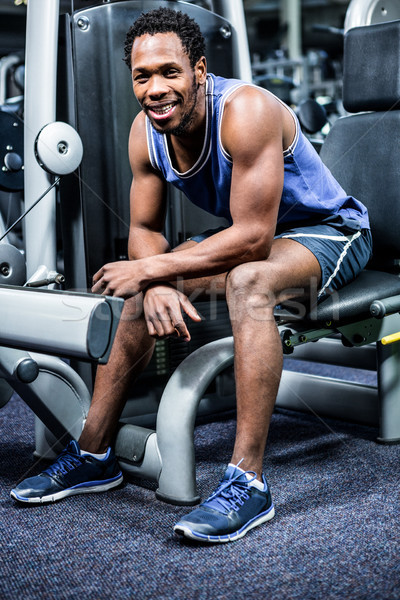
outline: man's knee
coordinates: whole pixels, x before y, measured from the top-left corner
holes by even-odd
[[[239,293],[252,291],[260,287],[261,273],[261,263],[251,262],[239,265],[231,270],[227,278],[227,286],[228,290],[235,293]],[[267,265],[263,264],[263,278],[264,280],[266,266]]]
[[[231,319],[244,316],[240,314],[245,308],[247,316],[251,316],[257,320],[261,319],[270,318],[274,308],[278,302],[275,290],[275,285],[273,279],[273,275],[269,276],[269,269],[266,261],[259,262],[245,263],[234,268],[229,274],[227,280],[227,299],[230,311]]]

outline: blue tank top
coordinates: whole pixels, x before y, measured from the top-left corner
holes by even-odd
[[[240,80],[228,79],[208,74],[206,86],[206,131],[202,151],[196,163],[186,173],[180,173],[174,168],[170,155],[167,136],[157,132],[146,117],[147,141],[150,161],[154,169],[160,171],[164,178],[184,193],[189,200],[213,215],[226,218],[231,225],[232,219],[229,208],[232,167],[232,159],[223,147],[221,140],[221,124],[226,99],[238,88],[249,84]],[[291,112],[296,124],[296,133],[292,144],[284,152],[284,182],[278,217],[278,229],[283,230],[298,223],[327,221],[340,227],[356,230],[369,227],[367,210],[359,201],[347,195],[322,161],[310,142],[301,132],[297,118],[291,109],[281,102]]]

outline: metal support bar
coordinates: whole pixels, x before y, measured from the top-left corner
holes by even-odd
[[[396,342],[392,344],[385,346],[380,343],[377,344],[378,364],[378,389],[380,405],[380,430],[379,441],[386,443],[400,443],[400,342]]]
[[[233,338],[229,337],[205,345],[187,357],[176,370],[169,380],[161,399],[157,419],[157,440],[162,462],[162,468],[158,483],[157,497],[167,502],[182,505],[193,505],[200,501],[196,486],[194,447],[193,440],[194,426],[198,405],[207,387],[222,370],[232,364],[234,355]]]
[[[2,215],[0,211],[0,237],[1,237],[5,234],[6,230],[6,226]],[[4,242],[8,244],[8,240],[6,234],[4,237]]]
[[[59,358],[26,352],[20,350],[0,347],[0,373],[46,426],[51,434],[49,445],[53,445],[57,440],[62,440],[57,450],[62,449],[70,437],[78,438],[82,429],[90,404],[90,395],[84,383],[71,367]],[[24,362],[37,364],[37,375],[32,381],[22,381],[17,372],[18,366]]]
[[[340,339],[332,338],[319,339],[318,343],[304,344],[297,346],[294,352],[290,357],[290,359],[300,360],[325,364],[343,366],[355,369],[363,369],[371,371],[376,371],[376,344],[371,344],[365,345],[356,349],[344,346]]]
[[[36,137],[43,127],[56,120],[56,88],[59,6],[59,0],[36,0],[28,3],[27,12],[25,70],[24,146],[25,182],[25,209],[29,208],[34,201],[48,188],[53,178],[40,167],[36,159],[34,149]],[[26,247],[27,270],[28,278],[40,264],[45,264],[51,270],[56,270],[55,190],[52,190],[26,218],[24,236]]]
[[[373,386],[326,377],[298,372],[284,370],[282,376],[276,403],[277,407],[316,414],[320,417],[324,417],[351,421],[371,426],[378,426],[379,420],[379,405],[377,388]]]
[[[243,0],[213,0],[213,8],[215,12],[230,22],[236,32],[237,40],[233,47],[234,54],[235,76],[245,81],[252,82],[252,72],[245,17],[243,4]]]
[[[288,29],[286,37],[286,41],[289,57],[291,59],[296,60],[301,58],[302,54],[301,25],[302,20],[301,17],[301,0],[282,0],[280,4],[280,19],[282,27],[288,26]]]
[[[20,58],[16,55],[3,56],[0,60],[0,107],[4,104],[8,97],[7,90],[7,78],[10,68],[20,62]]]

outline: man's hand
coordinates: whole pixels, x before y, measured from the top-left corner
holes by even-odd
[[[145,282],[141,260],[135,261],[120,261],[104,265],[93,277],[93,283],[92,292],[105,295],[116,296],[126,299],[137,294],[145,288],[148,282]]]
[[[144,300],[144,312],[149,334],[154,337],[161,338],[172,336],[178,337],[185,341],[190,341],[190,335],[182,316],[182,310],[194,321],[201,322],[201,317],[189,300],[186,295],[170,286],[161,284],[156,284],[148,289],[145,293]]]

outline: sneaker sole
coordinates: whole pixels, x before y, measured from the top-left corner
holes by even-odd
[[[107,491],[121,484],[123,480],[123,476],[121,472],[117,477],[99,485],[86,486],[69,488],[48,496],[28,498],[18,495],[13,489],[10,493],[11,497],[18,502],[36,504],[53,503],[66,497],[80,494],[97,493]]]
[[[229,534],[219,536],[215,535],[206,535],[194,531],[187,526],[178,524],[174,527],[174,531],[180,536],[184,536],[197,541],[212,543],[223,543],[235,541],[245,536],[247,532],[261,524],[270,520],[276,515],[273,504],[268,511],[256,517],[236,532]]]

